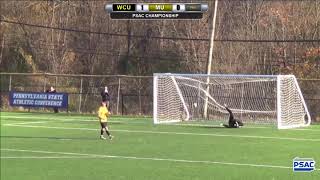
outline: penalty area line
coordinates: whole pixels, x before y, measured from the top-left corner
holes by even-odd
[[[211,133],[213,134],[207,133],[200,133],[180,132],[176,132],[160,131],[156,131],[136,130],[116,129],[112,129],[111,131],[118,132],[138,133],[151,134],[165,134],[180,135],[184,135],[203,136],[212,136],[223,137],[242,138],[246,138],[263,139],[267,139],[284,140],[299,141],[303,141],[320,142],[320,139],[310,139],[300,138],[280,137],[260,136],[245,135],[235,134],[229,135],[231,134],[221,134]],[[75,128],[69,127],[71,128],[63,127],[45,126],[25,125],[7,125],[5,126],[20,127],[39,128],[57,129],[64,130],[82,130],[93,131],[97,131],[100,129],[86,128]]]
[[[95,158],[95,157],[87,156],[3,156],[1,157],[0,158],[1,159],[80,159],[89,158],[91,159]],[[100,158],[98,157],[96,157],[96,158]]]
[[[11,116],[1,116],[1,118],[20,119],[24,119],[28,118],[42,120],[47,120],[45,121],[28,121],[21,123],[9,123],[10,125],[23,124],[27,124],[38,123],[63,122],[92,122],[94,123],[98,121],[98,119],[96,118],[89,118],[85,119],[81,118],[69,118],[68,116],[67,120],[64,116],[63,118],[57,117],[29,117]],[[149,123],[141,122],[135,122],[125,121],[121,121],[121,119],[126,119],[124,118],[112,118],[115,120],[109,120],[110,123],[114,123],[133,124],[147,124]],[[4,121],[6,120],[1,120]]]
[[[33,121],[29,122],[16,123],[4,124],[4,125],[10,126],[15,125],[19,125],[34,124],[39,124],[49,122],[47,121]]]
[[[98,121],[94,118],[91,119],[91,117],[84,119],[81,117],[75,118],[74,116],[73,118],[67,117],[69,119],[66,119],[66,117],[29,117],[13,116],[9,116],[3,115],[5,116],[0,116],[2,118],[20,119],[33,118],[31,119],[48,120],[46,121],[40,121],[44,123],[49,122],[47,123],[54,122],[96,122]],[[167,126],[180,126],[209,127],[221,127],[221,125],[212,124],[212,125],[208,124],[194,123],[170,123],[166,124],[160,124],[158,125]],[[113,123],[134,124],[150,124],[152,123],[143,122],[137,121],[139,122],[129,121],[126,119],[141,119],[139,118],[130,118],[112,117],[110,121],[108,122]],[[319,132],[320,130],[320,129],[300,128],[294,128],[292,129],[287,129],[285,130],[296,131],[312,131]],[[273,128],[270,126],[253,126],[247,125],[241,128],[250,129],[260,129]],[[24,123],[11,123],[7,125],[26,124],[30,124],[38,122],[41,123],[38,121],[31,121]],[[0,120],[3,121],[7,121],[5,120]]]
[[[273,165],[261,164],[239,163],[232,162],[214,161],[193,160],[164,158],[150,157],[125,156],[112,155],[94,154],[79,153],[71,152],[58,152],[48,151],[36,150],[16,149],[9,149],[3,148],[5,149],[1,149],[1,151],[22,152],[42,153],[45,154],[51,154],[70,155],[64,158],[103,158],[122,159],[139,160],[160,161],[172,162],[181,163],[187,163],[216,164],[225,165],[242,166],[268,168],[288,169],[292,169],[292,167],[284,166]],[[48,158],[46,159],[53,158],[57,158],[56,156],[50,157],[51,156],[47,157],[43,157],[43,159]],[[6,157],[8,158],[3,157],[6,159],[13,159],[16,157]],[[42,159],[40,158],[42,157],[37,157],[33,159]],[[72,157],[70,156],[75,156],[75,155],[79,157]],[[30,156],[29,159],[32,159]],[[60,157],[63,158],[63,156]]]

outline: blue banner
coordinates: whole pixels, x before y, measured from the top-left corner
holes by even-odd
[[[29,92],[10,92],[9,99],[10,106],[18,106],[39,107],[50,107],[63,108],[67,108],[68,106],[68,94],[66,93],[49,93]]]

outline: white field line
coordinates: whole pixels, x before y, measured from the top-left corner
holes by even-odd
[[[293,129],[285,129],[288,130],[303,131],[312,131],[319,132],[320,130],[320,129],[309,129],[299,128],[295,128]]]
[[[1,116],[2,118],[19,119],[27,119],[25,118],[32,119],[49,120],[66,121],[95,121],[98,119],[96,118],[91,118],[93,119],[88,118],[88,120],[83,120],[83,118],[76,118],[62,117],[64,118],[60,117],[39,117],[23,116],[25,117],[21,116]]]
[[[78,122],[97,122],[97,119],[88,120],[74,119],[64,119],[38,118],[32,118],[35,119],[47,119],[47,121],[30,121],[22,123],[13,123],[3,124],[6,125],[14,125],[25,124],[42,123],[59,122],[73,122],[71,121]],[[218,125],[211,125],[199,124],[191,123],[177,124],[173,124],[169,123],[167,124],[162,124],[159,126],[175,126],[200,127],[222,127]],[[113,123],[117,123],[140,124],[150,124],[148,123],[143,122],[139,122],[121,121],[109,120],[109,122]],[[247,126],[244,128],[272,128],[270,127],[262,127],[264,126],[258,127],[253,127]],[[21,119],[25,119],[22,117],[16,117],[14,118]]]
[[[180,163],[193,163],[212,164],[231,165],[235,166],[239,166],[260,167],[269,168],[288,169],[292,169],[292,167],[284,166],[273,165],[259,164],[239,163],[230,162],[214,161],[191,160],[179,159],[164,158],[150,157],[146,157],[126,156],[109,155],[93,154],[77,153],[71,152],[62,152],[42,151],[34,150],[14,149],[1,149],[1,151],[25,152],[41,153],[48,154],[72,155],[72,156],[76,155],[78,156],[82,156],[79,158],[103,158],[124,159],[142,160],[159,161],[175,162]],[[40,158],[42,157],[38,157],[36,158]],[[75,157],[78,158],[80,157]]]
[[[91,117],[84,116],[82,117],[74,117],[70,116],[68,117],[67,115],[63,117],[58,116],[54,117],[50,116],[51,117],[35,117],[30,115],[24,116],[2,116],[0,115],[1,118],[5,118],[18,119],[24,119],[28,118],[33,119],[42,119],[57,120],[57,119],[61,120],[61,119],[63,120],[67,118],[69,120],[80,120],[84,119],[84,117],[88,119],[96,120],[98,118],[93,116]],[[136,119],[143,119],[143,117],[141,118],[136,118],[132,117],[134,118],[117,117],[112,117],[115,119],[123,119],[125,120],[130,119],[130,121],[136,121]]]
[[[31,121],[27,122],[19,123],[14,123],[2,124],[6,126],[21,125],[31,124],[35,124],[40,123],[38,124],[44,123],[48,123],[53,122],[55,121]],[[59,122],[73,122],[70,120],[56,120]],[[88,120],[83,120],[81,121],[96,122],[96,123],[99,121],[95,120],[96,121]],[[119,121],[111,121],[114,122],[121,122]],[[78,121],[76,122],[81,122],[79,121]]]
[[[30,124],[42,123],[59,122],[73,122],[71,121],[78,122],[97,122],[97,120],[77,120],[69,119],[65,120],[59,119],[55,119],[57,120],[39,121],[31,121],[20,123],[13,123],[3,124],[6,125],[13,125]],[[190,127],[188,126],[195,127],[223,127],[218,125],[213,125],[195,124],[162,124],[162,126],[185,126]],[[126,122],[120,121],[109,120],[109,122],[114,123],[128,123]],[[269,127],[244,127],[247,128],[271,128]],[[138,122],[128,122],[130,124],[131,123],[147,124],[148,123]],[[44,117],[43,119],[45,119]]]
[[[44,123],[49,122],[47,121],[33,121],[29,122],[17,123],[5,124],[3,125],[22,125],[31,124]]]
[[[179,132],[174,132],[160,131],[156,131],[136,130],[116,129],[111,129],[111,131],[118,132],[136,133],[153,134],[160,134],[179,135],[184,135],[203,136],[210,136],[223,137],[242,138],[246,138],[263,139],[267,139],[284,140],[299,141],[303,141],[320,142],[320,139],[312,139],[300,138],[280,137],[260,136],[245,135],[235,134],[229,135],[229,134],[203,133],[199,133]],[[84,130],[93,131],[97,131],[100,129],[86,128],[81,128],[63,127],[45,126],[25,125],[5,125],[8,126],[21,127],[38,128],[42,128],[66,130]]]
[[[82,159],[86,158],[90,159],[97,158],[101,158],[99,157],[83,156],[4,156],[0,157],[0,159]]]
[[[41,123],[49,122],[53,122],[57,121],[64,122],[73,122],[71,121],[80,122],[96,122],[98,118],[94,118],[90,120],[89,119],[85,120],[84,121],[82,117],[76,118],[71,118],[65,119],[66,117],[63,118],[63,119],[60,117],[51,118],[41,117],[32,117],[10,116],[0,116],[1,117],[5,118],[20,119],[30,118],[35,119],[40,119],[47,120],[49,121],[44,121]],[[162,124],[160,125],[167,126],[181,126],[208,127],[221,127],[218,125],[210,125],[195,123],[189,123],[177,124],[170,123],[166,124]],[[111,120],[108,122],[115,123],[119,123],[138,124],[148,124],[150,123],[142,122],[133,122],[136,120],[128,121],[123,121]],[[292,129],[288,129],[286,130],[297,131],[313,131],[317,132],[320,131],[320,129],[312,129],[298,128],[294,128]],[[257,129],[266,128],[272,128],[269,126],[244,126],[243,128]],[[12,125],[21,124],[19,123],[12,123],[8,124],[6,125]],[[121,118],[117,117],[114,119],[129,119],[127,118]],[[140,119],[138,118],[132,118],[135,119]],[[24,124],[28,124],[30,123],[26,123]]]
[[[73,122],[71,121],[80,122],[95,122],[97,121],[96,117],[95,119],[88,120],[90,119],[84,120],[80,118],[72,118],[64,119],[66,118],[61,119],[58,117],[53,118],[37,117],[29,117],[27,118],[38,119],[48,120],[46,121],[41,121],[43,122],[35,121],[31,121],[22,124],[29,124],[40,122],[38,123],[54,122],[58,121],[63,122]],[[176,124],[169,123],[167,124],[160,124],[163,126],[182,126],[201,127],[220,127],[222,126],[216,125],[210,125],[194,123],[190,123]],[[108,122],[115,123],[119,123],[138,124],[148,124],[150,123],[141,122],[127,121],[123,121],[111,120]],[[320,131],[320,129],[309,129],[299,128],[296,128],[292,129],[288,129],[286,130],[299,131]],[[242,128],[246,128],[259,129],[264,128],[272,128],[269,126],[246,126]],[[27,117],[16,116],[0,116],[6,118],[20,119],[24,119]],[[23,123],[11,123],[7,124],[4,125],[14,125],[21,124]],[[128,119],[126,118],[114,118],[117,119]]]
[[[66,118],[61,119],[57,117],[55,118],[36,117],[32,117],[10,116],[2,116],[0,117],[5,117],[15,119],[24,119],[28,118],[33,119],[48,120],[46,121],[42,121],[43,123],[48,122],[58,122],[56,121],[63,122],[73,122],[71,121],[78,122],[98,122],[98,118],[87,119],[87,120],[82,119]],[[148,124],[144,122],[123,121],[111,120],[108,122],[114,123],[118,123],[141,124]],[[38,122],[40,121],[29,121],[24,124],[34,123]],[[21,124],[19,123],[10,123],[10,125]],[[117,119],[122,119],[120,118],[114,118]]]

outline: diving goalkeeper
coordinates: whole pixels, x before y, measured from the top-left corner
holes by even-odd
[[[106,104],[106,102],[102,102],[100,108],[99,106],[98,115],[100,122],[101,127],[100,136],[101,139],[106,139],[103,135],[105,131],[108,136],[110,140],[114,137],[110,134],[110,133],[108,128],[107,119],[110,114],[111,114],[108,110]]]
[[[227,124],[223,124],[224,127],[229,128],[238,128],[244,125],[243,124],[240,120],[234,118],[234,116],[231,110],[225,105],[226,110],[229,112],[229,121],[227,126]]]

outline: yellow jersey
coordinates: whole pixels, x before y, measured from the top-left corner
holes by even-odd
[[[100,106],[99,110],[98,111],[98,115],[100,122],[107,122],[107,118],[109,115],[110,114],[107,108],[108,107]]]

